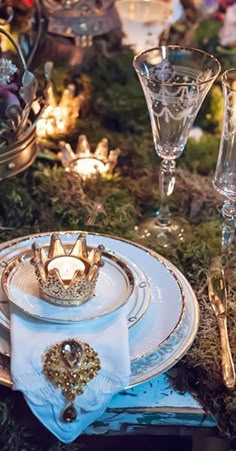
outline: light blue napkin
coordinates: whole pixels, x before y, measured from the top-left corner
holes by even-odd
[[[127,318],[127,311],[126,307],[112,315],[85,323],[67,324],[54,324],[37,320],[25,315],[12,306],[11,313],[11,371],[14,390],[20,390],[24,395],[25,399],[35,416],[60,440],[65,443],[72,442],[76,438],[105,411],[113,395],[127,386],[129,382],[130,370],[130,363]],[[61,422],[61,414],[65,405],[65,400],[61,393],[60,388],[56,388],[45,377],[42,371],[42,361],[46,350],[53,345],[68,338],[75,338],[90,345],[96,351],[101,362],[101,368],[94,379],[89,382],[82,395],[78,395],[74,404],[78,413],[76,421],[70,423]]]

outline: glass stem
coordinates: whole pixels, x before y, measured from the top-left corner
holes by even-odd
[[[222,215],[224,219],[223,225],[222,228],[222,238],[221,242],[222,252],[224,253],[231,249],[230,248],[230,247],[234,240],[236,225],[236,202],[227,200],[228,201],[225,201],[222,207]]]
[[[170,196],[173,192],[175,184],[175,168],[176,164],[175,160],[163,160],[160,166],[159,179],[160,201],[160,205],[159,209],[156,214],[156,222],[159,226],[166,227],[171,224],[171,217],[168,202]]]

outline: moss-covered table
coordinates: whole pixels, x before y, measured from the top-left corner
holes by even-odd
[[[135,241],[134,227],[140,220],[158,207],[158,160],[155,154],[146,105],[132,66],[132,53],[128,48],[112,50],[97,41],[95,51],[96,59],[87,63],[80,74],[65,74],[59,67],[54,73],[57,89],[61,91],[63,78],[83,81],[86,85],[89,95],[86,108],[82,111],[76,128],[66,139],[75,145],[78,134],[87,133],[93,149],[102,136],[108,137],[110,148],[120,147],[121,153],[116,170],[112,176],[100,177],[83,181],[77,176],[64,171],[57,157],[57,142],[42,145],[37,159],[31,168],[17,177],[3,181],[0,186],[1,242],[17,237],[48,230],[87,230],[119,236]],[[221,228],[220,211],[221,200],[213,190],[212,179],[218,151],[222,113],[222,100],[220,84],[216,84],[202,107],[197,123],[203,130],[203,136],[200,141],[189,140],[186,150],[179,160],[176,189],[171,204],[173,212],[182,215],[190,224],[190,232],[184,243],[176,245],[175,249],[161,249],[158,242],[149,242],[145,240],[144,244],[162,254],[176,265],[184,274],[195,290],[199,302],[201,315],[199,332],[191,349],[166,378],[160,377],[114,398],[108,411],[101,421],[96,423],[96,432],[105,432],[110,429],[128,432],[130,423],[135,421],[139,426],[167,422],[174,424],[214,425],[216,421],[222,432],[229,437],[236,436],[236,392],[226,390],[222,382],[220,363],[220,348],[218,328],[207,297],[207,273],[211,258],[219,253]],[[32,416],[26,408],[21,396],[1,387],[0,414],[0,444],[2,450],[55,450],[64,449]],[[234,301],[235,287],[229,289],[229,332],[234,361],[236,361],[236,309]],[[215,45],[213,40],[200,39],[198,29],[197,46],[208,47],[214,53]],[[225,67],[233,65],[231,56],[222,58]],[[194,397],[177,394],[177,391],[191,392]],[[202,408],[210,414],[205,418]],[[66,449],[78,449],[70,444]]]

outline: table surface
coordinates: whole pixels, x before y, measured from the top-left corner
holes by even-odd
[[[189,393],[183,394],[177,393],[171,386],[165,375],[160,375],[150,380],[131,389],[125,390],[114,396],[108,408],[101,418],[86,430],[86,433],[91,434],[117,433],[126,434],[139,430],[148,431],[162,425],[167,426],[212,427],[217,426],[214,420],[210,415],[206,415],[202,408],[194,398]]]

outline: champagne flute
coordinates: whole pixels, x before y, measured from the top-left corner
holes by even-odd
[[[215,188],[225,199],[222,208],[222,214],[224,221],[222,231],[222,252],[227,251],[232,243],[234,239],[236,223],[236,68],[232,68],[232,69],[225,71],[222,76],[222,82],[224,105],[223,127],[222,132],[217,164],[213,183]]]
[[[143,89],[150,117],[155,149],[158,155],[162,159],[159,176],[160,206],[154,217],[148,218],[136,228],[138,237],[158,240],[159,244],[165,247],[184,239],[184,226],[186,222],[181,218],[172,219],[167,201],[173,192],[175,184],[175,173],[176,159],[181,156],[185,147],[192,125],[205,98],[213,83],[220,72],[221,68],[219,61],[213,56],[201,50],[177,46],[161,46],[144,51],[135,56],[133,64]]]

